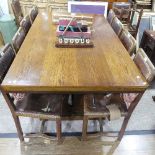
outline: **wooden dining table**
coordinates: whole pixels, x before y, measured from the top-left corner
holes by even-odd
[[[114,93],[131,92],[135,92],[139,94],[129,108],[128,113],[125,117],[120,131],[118,136],[117,145],[118,145],[122,138],[132,113],[139,101],[142,95],[148,87],[148,83],[147,82],[135,64],[127,51],[110,25],[104,17],[100,15],[94,16],[92,30],[92,40],[94,44],[94,48],[58,48],[54,46],[57,39],[56,34],[56,30],[57,26],[52,23],[52,15],[43,12],[38,14],[12,64],[1,85],[1,91],[11,111],[17,128],[18,134],[21,140],[22,131],[19,125],[19,118],[16,117],[15,112],[16,108],[9,95],[11,92],[28,93],[52,93],[75,94],[74,97],[79,95],[76,94],[112,92]],[[71,108],[70,112],[63,116],[62,115],[62,120],[67,119],[73,120],[83,119],[84,111],[83,105],[81,104],[74,98],[75,102],[77,106]]]
[[[43,12],[39,13],[28,33],[18,53],[2,83],[1,88],[5,93],[12,92],[36,92],[41,93],[45,92],[58,93],[86,93],[91,92],[95,93],[102,92],[143,92],[148,88],[148,84],[135,64],[125,48],[115,33],[112,28],[104,17],[100,15],[94,16],[94,20],[92,28],[92,40],[94,44],[94,48],[59,48],[55,47],[55,42],[57,39],[56,34],[56,30],[57,26],[52,23],[52,18],[51,14]]]

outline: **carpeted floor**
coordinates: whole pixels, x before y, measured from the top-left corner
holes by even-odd
[[[152,95],[155,95],[155,82],[154,82],[151,88],[146,91],[144,95],[140,101],[133,114],[128,125],[127,130],[128,131],[138,130],[138,131],[142,130],[146,130],[150,131],[151,130],[155,130],[155,103],[152,99]],[[2,95],[0,95],[0,133],[16,133],[16,129],[10,112],[4,100]],[[22,119],[22,123],[23,131],[26,132],[35,132],[39,131],[40,121],[35,119],[23,118]],[[68,121],[64,121],[62,127],[63,132],[80,132],[82,129],[82,121],[74,121],[70,122]],[[144,30],[150,28],[150,15],[149,17],[148,15],[143,17],[141,22],[139,34],[139,43],[140,41]],[[116,121],[106,122],[105,127],[104,125],[105,130],[118,131],[122,122],[122,119]],[[47,127],[47,129],[45,129],[45,132],[55,132],[55,123],[53,122],[48,122]],[[89,123],[89,131],[94,131],[98,130],[98,124],[91,121]]]

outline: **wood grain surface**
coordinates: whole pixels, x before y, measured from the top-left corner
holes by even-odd
[[[38,15],[30,30],[27,35],[25,40],[20,49],[17,55],[2,84],[2,88],[6,91],[10,92],[11,91],[31,91],[40,92],[46,91],[53,92],[96,92],[113,91],[117,92],[124,91],[143,91],[149,86],[130,57],[128,53],[111,27],[103,16],[98,16],[94,17],[94,21],[92,39],[94,43],[94,48],[55,48],[56,34],[56,26],[52,24],[52,16],[47,14],[43,12]]]

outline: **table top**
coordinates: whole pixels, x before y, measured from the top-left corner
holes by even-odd
[[[143,91],[149,86],[130,57],[128,53],[111,27],[103,16],[96,16],[94,19],[94,23],[93,27],[94,31],[92,37],[95,47],[91,48],[55,48],[56,34],[56,26],[52,24],[52,17],[45,13],[40,13],[37,17],[33,24],[24,41],[17,55],[6,76],[3,81],[2,86],[3,90],[10,92],[12,91],[25,92],[86,92],[99,92],[110,91],[119,92]]]

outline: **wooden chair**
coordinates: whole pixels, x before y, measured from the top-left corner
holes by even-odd
[[[131,5],[131,3],[127,2],[113,2],[113,4],[112,8],[116,16],[120,21],[121,19],[121,22],[123,22],[127,21],[128,17],[130,13]]]
[[[36,6],[34,6],[30,12],[29,17],[30,15],[31,25],[33,23],[35,19],[38,14],[38,7]]]
[[[18,31],[17,31],[12,40],[12,43],[16,53],[18,53],[19,50],[25,38],[25,34],[24,30],[20,27],[19,27]]]
[[[114,17],[114,18],[111,25],[113,29],[118,36],[119,37],[120,36],[123,29],[123,25],[117,17]]]
[[[133,59],[138,68],[140,69],[142,73],[145,77],[148,82],[151,82],[153,80],[155,73],[155,68],[154,66],[146,54],[142,48],[139,48],[136,55],[135,55],[134,59]]]
[[[23,18],[23,14],[22,11],[19,0],[12,0],[11,5],[13,12],[14,13],[17,25],[20,26],[20,23]]]
[[[67,103],[68,96],[61,95],[47,94],[37,94],[27,93],[21,94],[17,93],[17,95],[14,94],[16,93],[9,94],[5,94],[3,90],[2,88],[1,90],[12,113],[12,115],[14,119],[20,141],[24,141],[24,138],[21,126],[19,120],[19,116],[35,118],[37,118],[41,120],[45,120],[42,123],[41,130],[39,134],[30,134],[26,137],[35,137],[52,138],[43,134],[43,126],[46,120],[52,120],[56,121],[57,139],[59,143],[61,140],[61,116],[63,108],[63,102]],[[1,84],[3,80],[13,61],[15,57],[15,53],[11,45],[12,44],[7,44],[4,48],[2,52],[3,53],[1,57],[0,58],[0,82]],[[12,97],[14,96],[19,96],[19,95],[23,97],[17,99]]]
[[[125,29],[126,29],[131,33],[134,38],[138,37],[137,36],[137,35],[139,28],[141,20],[143,13],[143,8],[142,8],[139,10],[138,10],[135,8],[134,8],[130,10],[130,14],[128,18],[127,24],[125,25]]]
[[[132,35],[126,30],[123,30],[120,36],[120,39],[122,43],[130,55],[131,57],[132,55],[136,50],[136,41]]]
[[[107,20],[111,26],[113,20],[115,16],[115,14],[113,10],[111,9],[110,8],[107,18]]]
[[[45,122],[49,120],[57,122],[56,123],[56,134],[57,134],[56,138],[60,144],[61,140],[61,121],[62,107],[64,102],[66,102],[67,97],[63,95],[45,94],[39,94],[27,93],[23,94],[21,98],[17,100],[14,99],[13,101],[12,97],[8,94],[5,94],[2,89],[2,93],[10,109],[13,116],[14,121],[16,126],[19,138],[21,142],[24,141],[24,137],[31,137],[35,138],[36,137],[41,137],[43,138],[52,140],[51,136],[46,136],[48,135],[44,134],[44,126]],[[19,119],[20,116],[24,117],[28,117],[40,119],[42,122],[40,129],[40,132],[35,134],[27,134],[24,136],[23,133]],[[55,140],[55,138],[52,139]]]
[[[29,17],[29,15],[26,15],[22,20],[20,23],[20,25],[23,29],[25,33],[26,35],[31,27],[30,15]]]
[[[116,94],[110,94],[110,96],[105,94],[101,95],[85,95],[84,98],[84,115],[83,122],[82,139],[85,140],[88,138],[87,135],[87,130],[88,120],[91,119],[95,119],[99,120],[100,126],[100,130],[102,134],[103,126],[102,121],[105,119],[112,120],[113,118],[116,119],[124,116],[124,120],[120,130],[117,137],[115,141],[105,141],[104,144],[113,146],[112,147],[108,153],[108,155],[112,155],[116,148],[119,144],[122,139],[129,120],[136,106],[141,98],[143,94],[144,93],[124,93],[118,94],[120,93]],[[155,68],[151,62],[142,49],[139,49],[134,59],[134,61],[137,66],[146,80],[146,81],[151,82],[153,79],[155,75]]]

